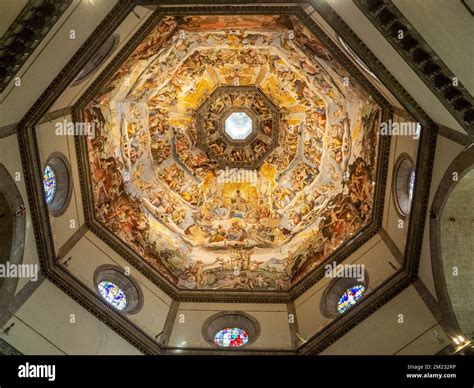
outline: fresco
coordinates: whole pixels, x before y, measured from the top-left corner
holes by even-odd
[[[95,124],[96,137],[88,142],[96,219],[137,252],[147,263],[179,289],[219,290],[235,289],[263,291],[287,290],[309,274],[370,221],[372,214],[380,109],[355,81],[345,86],[343,80],[348,75],[316,38],[294,17],[259,15],[255,16],[217,16],[167,17],[160,22],[112,77],[103,89],[83,110],[84,119]],[[213,137],[212,129],[203,121],[197,123],[199,110],[216,89],[226,86],[258,88],[279,111],[278,133],[271,125],[262,126],[269,138],[277,132],[276,146],[266,155],[266,138],[239,151],[242,155],[221,153],[225,141],[217,136],[212,141],[213,152],[207,152],[197,145],[201,130]],[[224,167],[213,155],[221,155],[224,160],[241,160],[263,155],[264,159],[257,169]],[[265,123],[265,109],[257,100],[247,101],[229,95],[226,105],[247,107],[263,114],[261,122]]]

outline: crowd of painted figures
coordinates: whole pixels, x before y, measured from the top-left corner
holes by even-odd
[[[235,167],[250,167],[262,161],[274,147],[279,130],[277,126],[279,113],[276,108],[272,109],[264,99],[254,88],[240,89],[235,90],[232,86],[227,88],[219,88],[210,98],[210,102],[199,109],[196,119],[200,133],[198,140],[198,146],[207,153],[211,159],[217,161],[222,169],[232,164]],[[225,134],[224,121],[230,112],[240,111],[247,114],[252,123],[252,129],[247,142],[241,141],[237,143]],[[185,160],[193,160],[187,156],[193,153],[196,142],[191,138],[189,143],[183,147],[183,151],[187,153],[184,157],[178,153],[179,158],[186,164]],[[192,171],[194,166],[190,166]]]
[[[342,79],[348,74],[321,44],[295,17],[256,16],[215,16],[167,17],[150,33],[83,112],[84,120],[95,123],[96,137],[88,140],[90,164],[96,219],[134,250],[163,276],[180,288],[197,289],[287,290],[318,266],[370,221],[372,213],[377,151],[377,129],[380,119],[380,109],[355,81],[345,89]],[[218,179],[220,168],[211,156],[196,146],[198,130],[195,120],[197,110],[220,85],[257,86],[280,111],[278,144],[255,173],[256,179],[226,182]],[[207,127],[205,136],[211,136],[212,128]],[[269,136],[274,129],[268,126]],[[229,102],[235,104],[236,95]]]

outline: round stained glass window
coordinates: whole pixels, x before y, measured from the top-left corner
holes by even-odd
[[[105,300],[111,305],[119,310],[123,310],[127,306],[127,302],[126,297],[123,291],[117,286],[113,283],[108,281],[102,281],[97,286],[100,293]]]
[[[54,171],[52,167],[48,165],[47,164],[44,170],[43,182],[45,194],[45,198],[47,203],[51,203],[55,195],[56,191],[56,176]]]
[[[249,339],[247,332],[239,328],[225,328],[220,330],[215,334],[214,341],[216,344],[222,347],[238,347],[246,345],[248,343]]]
[[[409,200],[411,203],[413,196],[415,180],[415,172],[414,168],[411,172],[409,180],[408,190],[408,194]]]
[[[365,291],[365,287],[362,285],[356,285],[351,287],[344,292],[339,301],[337,306],[338,312],[342,314],[358,302],[362,297]]]
[[[339,40],[342,46],[355,61],[359,66],[363,68],[368,74],[378,81],[380,80],[377,77],[354,51],[340,36]]]

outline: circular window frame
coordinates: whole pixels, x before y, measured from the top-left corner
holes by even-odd
[[[79,72],[75,78],[70,85],[70,87],[74,87],[82,83],[88,79],[98,71],[98,70],[104,63],[113,53],[117,48],[120,42],[120,34],[115,33],[104,41],[104,42],[98,49],[90,59]],[[101,54],[102,54],[102,57],[83,75],[79,75],[87,66]],[[103,54],[104,47],[110,38],[113,40],[110,47]]]
[[[367,271],[364,269],[364,280],[362,281],[354,277],[335,278],[327,286],[321,298],[320,309],[321,314],[325,317],[335,319],[344,315],[353,309],[359,302],[342,313],[339,312],[338,307],[339,302],[342,296],[348,289],[357,285],[361,285],[365,287],[365,290],[361,299],[363,299],[368,292],[369,278]]]
[[[398,157],[395,163],[392,176],[392,194],[393,200],[397,213],[401,218],[405,219],[409,216],[413,199],[410,201],[409,194],[410,178],[412,173],[415,172],[415,185],[416,183],[416,174],[415,165],[412,158],[406,153],[401,153]],[[410,166],[403,166],[407,161]]]
[[[94,272],[93,279],[95,292],[102,301],[120,314],[131,315],[138,313],[143,308],[144,300],[142,289],[136,280],[130,275],[126,275],[123,268],[117,266],[105,264],[98,267]],[[106,301],[99,291],[98,286],[102,281],[107,281],[112,283],[121,289],[126,298],[126,305],[124,309],[120,310]]]
[[[260,330],[261,330],[259,322],[252,316],[242,311],[226,311],[215,314],[210,317],[203,323],[201,331],[203,339],[214,348],[224,350],[232,350],[232,351],[246,348],[257,340],[260,334]],[[239,347],[223,347],[215,343],[215,335],[221,330],[227,328],[238,328],[246,332],[248,336],[248,341],[246,344]]]
[[[43,175],[47,165],[50,166],[54,173],[56,182],[56,188],[54,196],[50,202],[45,204],[47,204],[50,216],[58,217],[64,214],[69,206],[72,197],[73,187],[72,172],[70,164],[66,156],[59,152],[53,152],[49,156],[44,164],[42,171]],[[45,192],[43,197],[46,202]],[[44,178],[42,175],[42,182]]]

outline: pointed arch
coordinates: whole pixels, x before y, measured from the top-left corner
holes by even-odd
[[[466,184],[472,181],[472,171],[474,167],[474,146],[471,145],[463,150],[451,164],[446,171],[437,189],[430,212],[430,246],[432,269],[437,298],[444,316],[446,329],[449,335],[459,334],[463,329],[459,317],[459,307],[462,295],[457,295],[451,280],[453,272],[448,269],[455,271],[454,267],[464,266],[463,271],[467,270],[465,267],[469,262],[472,267],[472,261],[464,260],[461,254],[459,244],[449,243],[450,237],[456,229],[452,227],[457,221],[452,213],[453,209],[461,207],[466,210],[460,216],[464,218],[473,214],[468,202],[472,201],[472,194]],[[465,294],[469,293],[468,288],[473,286],[465,283]],[[458,276],[459,281],[462,282],[462,276]],[[457,206],[452,206],[454,202],[458,202]],[[465,239],[466,243],[473,240]],[[467,194],[459,196],[460,192]],[[463,203],[459,203],[461,197]]]

